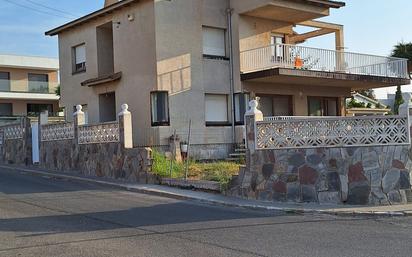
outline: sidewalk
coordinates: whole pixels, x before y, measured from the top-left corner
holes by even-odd
[[[346,215],[385,216],[412,216],[412,204],[388,206],[366,206],[330,205],[323,205],[307,203],[279,203],[263,202],[227,197],[222,195],[174,188],[158,185],[151,185],[131,183],[127,183],[111,179],[107,179],[81,176],[73,174],[50,172],[34,167],[20,167],[5,165],[0,165],[0,168],[10,169],[35,175],[62,178],[74,181],[80,181],[93,183],[145,194],[149,194],[167,197],[184,200],[190,200],[205,203],[226,206],[261,210],[278,211],[303,214],[306,213],[312,213],[338,215]]]

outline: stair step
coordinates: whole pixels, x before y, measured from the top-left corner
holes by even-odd
[[[226,158],[225,161],[230,162],[238,162],[241,160],[238,158]]]
[[[244,153],[248,150],[244,148],[238,148],[234,150],[236,151],[234,152],[240,152]]]
[[[233,153],[228,155],[231,157],[244,157],[247,155],[244,153]]]

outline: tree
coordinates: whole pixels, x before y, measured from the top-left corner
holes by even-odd
[[[393,57],[404,58],[409,60],[409,72],[412,72],[412,42],[407,43],[401,42],[394,46],[394,48],[391,55]]]
[[[401,89],[401,86],[397,86],[396,94],[395,94],[394,111],[393,109],[394,114],[398,115],[399,114],[399,110],[400,104],[401,106],[404,102]]]
[[[403,42],[401,43],[397,43],[399,44],[395,45],[391,55],[392,57],[405,58],[409,60],[410,61],[412,61],[412,42],[407,43],[403,43]]]
[[[55,94],[58,96],[61,96],[61,90],[60,85],[58,85],[55,90]]]

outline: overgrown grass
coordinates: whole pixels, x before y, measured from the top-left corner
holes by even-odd
[[[227,185],[233,175],[237,175],[239,171],[239,164],[232,162],[219,161],[203,163],[190,160],[188,167],[188,179],[197,180],[205,180],[219,182],[223,186]],[[178,162],[168,160],[164,155],[156,151],[153,151],[153,162],[152,171],[156,174],[162,177],[183,178],[185,177],[185,163],[176,163]],[[172,164],[172,171],[170,175],[170,168]]]

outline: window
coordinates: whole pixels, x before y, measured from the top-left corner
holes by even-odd
[[[262,112],[264,116],[292,116],[293,114],[293,105],[292,96],[286,95],[258,95],[259,99],[259,108]]]
[[[320,97],[308,97],[308,115],[311,116],[338,116],[339,114],[339,105],[338,98]]]
[[[49,88],[48,75],[46,74],[30,74],[32,73],[28,74],[28,90],[29,92],[44,93],[49,93]]]
[[[207,56],[213,56],[224,57],[226,56],[225,35],[225,30],[223,29],[207,27],[203,27],[203,54]]]
[[[206,94],[205,97],[205,117],[206,125],[209,126],[216,126],[229,125],[228,116],[228,96],[226,95],[210,94]]]
[[[27,104],[27,115],[30,116],[37,116],[42,112],[47,110],[49,113],[49,114],[53,113],[53,104]]]
[[[77,73],[86,71],[86,49],[85,44],[81,44],[72,48],[73,64],[73,73]]]
[[[12,104],[10,103],[0,103],[0,116],[12,116],[13,114],[12,108]]]
[[[170,126],[169,111],[168,92],[166,91],[157,91],[155,92],[151,92],[151,110],[152,126]]]
[[[10,91],[10,73],[8,72],[0,72],[0,91]]]
[[[247,93],[236,93],[234,98],[235,100],[235,119],[236,125],[243,125],[244,123],[244,116],[247,110],[248,110],[249,100],[249,94]]]

